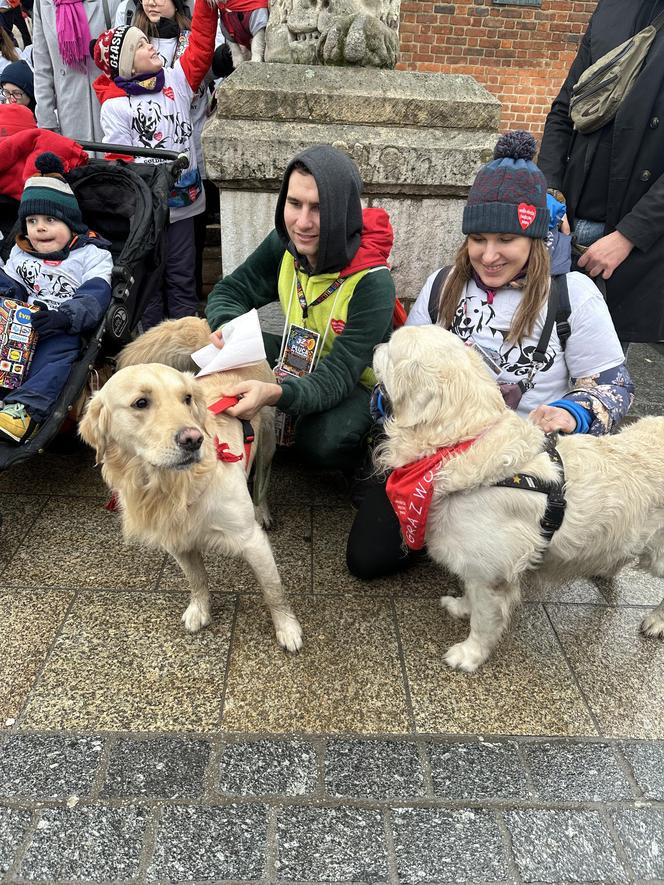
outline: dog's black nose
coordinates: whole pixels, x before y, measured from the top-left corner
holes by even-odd
[[[184,450],[190,452],[194,452],[201,448],[203,440],[203,434],[196,428],[190,427],[180,430],[175,436],[175,441],[178,446]]]

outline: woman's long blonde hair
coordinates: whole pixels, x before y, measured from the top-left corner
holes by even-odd
[[[533,239],[526,272],[525,283],[519,305],[512,319],[507,340],[511,343],[519,342],[531,334],[542,307],[548,299],[551,269],[549,251],[543,239]],[[451,327],[466,283],[472,279],[472,269],[468,252],[467,237],[458,251],[452,268],[445,282],[438,306],[438,317],[437,322],[447,329]]]
[[[10,62],[16,62],[20,58],[15,46],[7,33],[4,29],[0,29],[0,55]]]

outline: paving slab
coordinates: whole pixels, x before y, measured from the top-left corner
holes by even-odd
[[[526,799],[530,797],[525,771],[516,741],[476,741],[440,742],[430,743],[428,749],[434,795],[447,800]]]
[[[431,600],[397,599],[395,603],[417,730],[422,733],[572,735],[587,735],[597,733],[577,686],[543,610],[538,605],[524,605],[515,616],[510,629],[490,659],[473,675],[450,670],[442,659],[449,645],[466,638],[468,630],[467,622],[454,621]]]
[[[0,574],[3,578],[2,582],[3,586],[20,576],[5,573],[5,568],[19,547],[24,543],[31,544],[32,533],[31,528],[47,500],[45,495],[27,495],[18,493],[11,496],[2,495],[2,505],[0,509],[2,520],[0,527]],[[6,474],[0,474],[0,478]],[[41,488],[38,484],[36,488]]]
[[[629,873],[622,864],[604,820],[597,811],[529,810],[508,811],[505,815],[511,838],[513,852],[519,874],[524,882],[544,882],[548,883],[571,882],[630,882]]]
[[[147,815],[144,810],[135,806],[112,808],[100,806],[86,806],[73,808],[42,808],[37,826],[21,862],[19,875],[26,879],[53,882],[57,880],[89,880],[96,882],[107,880],[123,880],[134,878],[138,873]]]
[[[67,610],[73,599],[73,594],[60,591],[27,590],[19,593],[0,593],[0,676],[0,729],[11,726],[21,712],[36,677],[46,661],[53,641],[63,622]]]
[[[73,796],[81,797],[90,795],[104,744],[99,737],[69,737],[62,735],[32,735],[10,734],[0,746],[0,798],[62,799]]]
[[[261,879],[265,874],[266,862],[267,819],[265,806],[249,805],[231,805],[222,807],[179,806],[164,809],[157,826],[154,853],[147,875],[147,881],[164,880],[171,882],[214,879],[219,880],[248,880]]]
[[[221,713],[224,679],[234,601],[221,595],[213,600],[211,625],[192,637],[185,631],[180,619],[186,603],[186,596],[134,592],[130,593],[79,594],[55,643],[50,657],[30,695],[22,720],[23,726],[35,729],[85,729],[119,731],[209,731],[217,728]]]
[[[612,605],[625,605],[630,606],[645,605],[655,607],[664,597],[664,579],[655,577],[644,571],[633,568],[626,568],[610,579],[600,578],[596,579],[597,586],[604,598]]]
[[[318,767],[316,750],[309,742],[297,739],[283,740],[262,739],[251,741],[240,741],[224,744],[220,753],[217,789],[223,794],[248,796],[275,795],[298,796],[312,795],[316,791],[318,783]]]
[[[90,497],[110,497],[110,493],[101,476],[101,469],[95,466],[94,452],[87,445],[78,444],[74,438],[70,445],[64,444],[61,451],[51,450],[20,464],[13,465],[10,470],[0,473],[0,494],[4,498],[10,494],[30,494],[34,493],[69,497],[73,496]]]
[[[154,587],[164,559],[163,553],[135,545],[129,546],[123,541],[119,516],[104,509],[104,499],[64,498],[52,498],[44,506],[31,528],[31,534],[39,540],[39,544],[24,545],[14,554],[7,567],[6,587],[48,587],[57,586],[76,589],[127,589],[146,590]]]
[[[327,742],[325,757],[325,781],[326,791],[330,796],[375,799],[396,799],[403,800],[424,795],[425,791],[421,759],[417,744],[404,741],[332,739]]]
[[[203,781],[210,754],[210,742],[199,739],[161,737],[144,739],[122,738],[112,746],[105,780],[101,794],[103,798],[189,799],[201,797],[203,793]]]
[[[624,742],[622,746],[622,752],[630,765],[636,781],[646,798],[664,802],[664,742]]]
[[[0,873],[5,873],[10,867],[15,857],[16,849],[27,833],[33,813],[29,810],[4,806],[0,806]]]
[[[638,629],[645,610],[626,607],[617,608],[579,605],[561,606],[553,604],[547,607],[554,626],[579,683],[604,735],[609,736],[654,739],[664,738],[664,717],[660,714],[664,707],[664,643],[641,636]]]
[[[476,882],[490,882],[508,879],[509,875],[505,849],[496,819],[491,813],[480,810],[445,811],[434,809],[405,808],[392,811],[393,836],[399,882],[414,885],[421,882],[440,883],[467,881]]]
[[[234,632],[224,708],[223,729],[231,732],[312,733],[405,733],[410,729],[394,624],[390,602],[355,598],[317,597],[309,595],[295,599],[295,610],[303,629],[304,643],[302,651],[297,656],[287,655],[273,643],[271,621],[260,601],[250,596],[240,597]]]
[[[523,750],[537,795],[541,799],[555,801],[597,802],[632,798],[632,790],[611,746],[605,743],[557,742],[525,743]]]
[[[387,856],[384,827],[381,813],[377,811],[344,807],[336,808],[289,807],[279,810],[277,821],[277,849],[276,872],[278,881],[349,882],[373,882],[387,877]]]
[[[636,876],[641,880],[664,880],[664,809],[649,809],[641,808],[615,811],[612,815],[612,821]]]

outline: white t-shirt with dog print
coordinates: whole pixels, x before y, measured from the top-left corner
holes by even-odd
[[[604,299],[592,280],[584,274],[574,272],[566,274],[571,312],[569,318],[571,333],[563,351],[554,325],[543,365],[534,378],[534,387],[524,393],[517,410],[523,418],[539,405],[554,402],[570,391],[572,378],[576,379],[599,374],[624,362],[624,354]],[[546,316],[547,308],[545,303],[535,324],[532,334],[517,344],[509,344],[506,340],[512,318],[518,307],[523,291],[507,287],[497,290],[491,304],[488,295],[471,280],[466,285],[453,321],[452,331],[465,341],[471,339],[481,347],[498,355],[502,371],[496,380],[500,382],[517,382],[526,378],[531,365],[531,356],[539,340]],[[422,325],[431,323],[428,307],[432,287],[438,271],[434,271],[428,278],[409,314],[406,325]]]

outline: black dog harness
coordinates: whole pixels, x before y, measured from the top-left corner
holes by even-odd
[[[565,515],[566,503],[564,492],[565,475],[563,462],[551,436],[546,436],[545,450],[553,463],[557,465],[560,471],[560,479],[553,482],[543,480],[528,474],[519,473],[494,485],[500,487],[520,489],[542,493],[547,495],[547,504],[545,512],[540,522],[542,536],[548,545],[554,534],[561,526]]]

